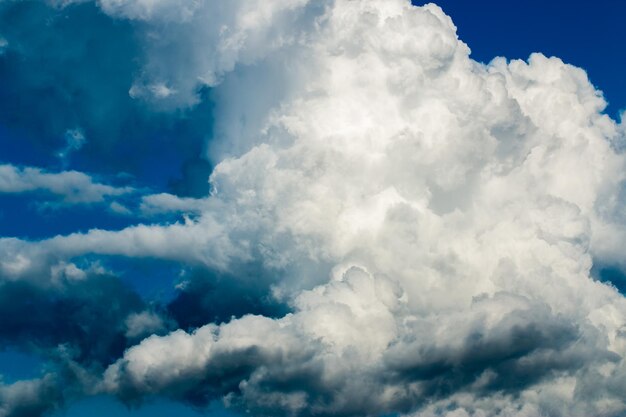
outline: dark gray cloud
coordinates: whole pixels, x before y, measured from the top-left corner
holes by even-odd
[[[578,370],[596,362],[620,362],[620,356],[608,350],[607,342],[595,328],[588,326],[583,327],[566,317],[553,314],[548,306],[536,301],[523,310],[516,309],[503,315],[490,329],[478,328],[466,335],[455,348],[435,345],[427,346],[421,340],[403,341],[390,348],[386,360],[392,374],[408,383],[412,381],[422,381],[423,399],[444,398],[456,392],[467,390],[478,395],[489,395],[494,392],[514,394],[545,379],[550,380],[561,373],[575,375]],[[494,298],[481,300],[477,304],[507,302],[512,295],[498,294]]]

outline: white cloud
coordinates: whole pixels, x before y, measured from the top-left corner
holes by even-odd
[[[107,13],[111,15],[132,19],[145,20],[150,20],[155,19],[169,21],[176,21],[180,20],[185,21],[190,20],[203,2],[199,0],[137,0],[133,1],[123,0],[99,0],[100,7]]]
[[[200,199],[180,197],[167,193],[161,193],[143,196],[140,206],[141,212],[146,215],[151,215],[171,212],[194,213],[200,213],[206,209],[210,204],[204,199]]]
[[[56,173],[50,173],[34,167],[27,167],[21,168],[8,164],[0,165],[0,193],[19,193],[42,190],[60,196],[67,203],[91,203],[103,201],[106,197],[122,195],[134,191],[129,187],[115,187],[94,182],[91,177],[83,173],[75,171],[64,171]]]
[[[57,155],[61,160],[66,165],[70,155],[70,154],[81,149],[84,145],[86,141],[83,130],[79,128],[74,128],[72,129],[68,129],[65,134],[65,139],[66,143],[65,147],[58,152]]]
[[[129,338],[135,338],[133,339],[142,338],[162,331],[166,328],[162,318],[153,312],[143,311],[143,312],[131,314],[125,321],[126,329],[125,335]]]
[[[295,312],[279,319],[250,315],[222,324],[207,324],[191,334],[180,330],[163,337],[152,336],[133,347],[105,373],[103,388],[124,397],[161,393],[183,399],[221,397],[230,404],[265,414],[375,414],[395,412],[457,416],[536,415],[572,416],[617,415],[626,409],[621,388],[626,377],[626,299],[613,288],[590,278],[592,262],[622,263],[626,235],[623,208],[624,155],[614,146],[623,128],[602,113],[605,103],[582,70],[536,53],[526,61],[497,59],[486,66],[472,61],[452,22],[435,4],[417,8],[402,0],[331,1],[318,9],[299,1],[199,3],[197,10],[149,43],[146,86],[158,75],[189,104],[202,73],[214,91],[221,120],[212,157],[220,159],[210,179],[215,193],[203,201],[160,195],[144,198],[142,210],[200,211],[199,218],[175,225],[140,225],[117,232],[97,230],[35,242],[1,240],[0,266],[4,274],[17,280],[55,261],[89,253],[159,257],[237,273],[241,263],[259,264],[258,276],[272,276],[271,293],[290,302]],[[117,2],[113,13],[161,27],[160,9],[177,2]],[[165,46],[178,45],[184,59],[164,55]]]

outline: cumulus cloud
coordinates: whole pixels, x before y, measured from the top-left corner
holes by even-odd
[[[163,395],[200,405],[221,398],[227,405],[259,415],[374,415],[400,413],[417,416],[554,416],[621,415],[626,409],[622,390],[626,376],[626,300],[614,287],[592,279],[593,263],[624,264],[622,249],[626,239],[623,191],[626,160],[618,145],[624,128],[602,113],[606,104],[583,70],[537,53],[526,61],[498,58],[485,65],[472,61],[450,18],[437,6],[414,7],[406,0],[333,1],[314,6],[303,1],[245,2],[191,2],[177,15],[166,17],[166,10],[179,2],[127,2],[123,0],[98,3],[107,14],[135,21],[156,38],[148,41],[147,61],[139,89],[162,84],[173,94],[156,94],[174,106],[193,105],[198,83],[212,85],[217,114],[224,115],[209,156],[219,160],[210,176],[212,194],[200,200],[162,194],[144,198],[143,210],[195,213],[182,223],[133,226],[120,231],[97,230],[34,242],[11,239],[0,240],[0,272],[13,286],[41,277],[51,266],[87,254],[164,258],[210,271],[290,309],[277,317],[255,304],[231,319],[215,313],[212,322],[192,323],[167,335],[153,335],[130,347],[105,370],[96,388],[132,402],[150,395]],[[158,327],[158,322],[139,310],[125,318],[123,330],[130,336]],[[188,286],[202,293],[206,288],[193,279]],[[214,285],[225,294],[234,286]],[[181,312],[180,304],[172,303],[171,313]]]
[[[0,168],[0,193],[20,193],[36,191],[44,191],[61,197],[65,203],[89,203],[100,202],[109,197],[123,195],[133,191],[132,187],[115,187],[95,182],[91,177],[81,172],[73,171],[64,171],[56,173],[50,173],[34,167],[18,167],[8,164],[2,164]]]
[[[296,312],[276,320],[260,316],[247,316],[219,326],[207,325],[190,334],[179,330],[165,337],[150,337],[126,352],[124,358],[107,370],[104,381],[106,389],[126,395],[162,393],[192,401],[206,401],[223,395],[230,405],[241,405],[263,415],[274,413],[335,415],[372,414],[405,411],[460,393],[481,398],[493,391],[512,399],[519,392],[544,380],[562,377],[592,364],[616,364],[621,358],[596,338],[597,330],[584,329],[569,318],[554,314],[547,305],[517,295],[502,293],[477,298],[467,307],[459,311],[419,317],[409,313],[406,295],[398,285],[353,266],[328,284],[300,294],[294,303]],[[568,402],[567,392],[554,399]]]

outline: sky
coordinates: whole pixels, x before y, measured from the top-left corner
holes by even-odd
[[[626,105],[625,3],[617,0],[504,2],[443,0],[435,4],[403,0],[269,0],[264,2],[184,0],[0,0],[0,417],[108,415],[133,416],[366,416],[455,417],[624,415],[626,411],[626,262],[622,249],[626,241],[626,128],[621,118]]]
[[[618,0],[604,0],[592,3],[581,1],[549,1],[501,2],[486,0],[467,2],[451,0],[437,2],[453,20],[458,29],[459,37],[471,47],[473,59],[486,63],[497,56],[525,59],[533,52],[541,52],[548,56],[557,56],[566,62],[585,69],[592,83],[602,91],[609,104],[605,112],[616,120],[626,107],[626,82],[620,74],[626,66],[626,54],[619,48],[614,48],[615,43],[622,39],[626,31],[621,23],[622,16],[626,13],[626,4]]]

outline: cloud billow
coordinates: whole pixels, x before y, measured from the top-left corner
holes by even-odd
[[[37,241],[0,239],[0,272],[7,285],[52,279],[52,267],[87,254],[173,260],[201,272],[179,282],[180,295],[160,314],[143,313],[143,305],[126,309],[114,321],[126,324],[124,352],[88,371],[85,392],[106,392],[132,403],[157,394],[202,406],[220,398],[226,405],[258,415],[347,416],[399,413],[414,416],[619,416],[626,410],[623,394],[626,378],[626,299],[612,286],[592,278],[593,263],[622,266],[626,231],[621,210],[625,169],[623,127],[602,113],[606,104],[583,70],[537,53],[525,61],[497,58],[485,65],[472,61],[450,18],[433,3],[419,8],[403,0],[329,1],[313,5],[303,0],[216,3],[118,0],[98,2],[103,12],[143,30],[147,56],[133,96],[163,110],[196,105],[194,91],[210,86],[217,121],[207,157],[216,163],[210,178],[211,194],[204,198],[180,198],[166,193],[142,197],[141,209],[148,214],[170,212],[193,213],[180,223],[138,225],[118,231],[96,230]],[[169,59],[165,51],[175,47],[190,60]],[[167,332],[170,318],[181,327]],[[145,334],[135,331],[134,324],[144,326]]]

